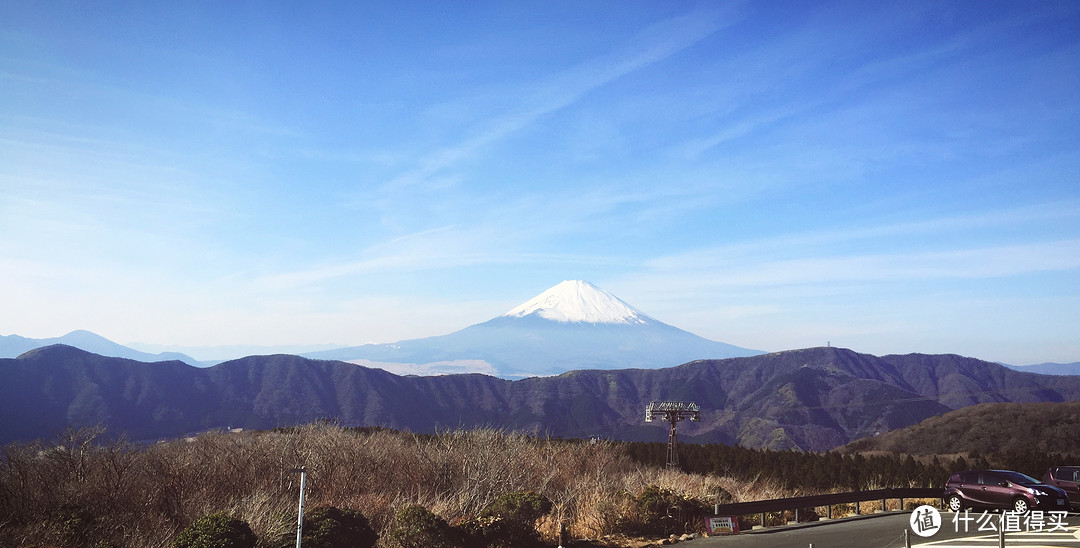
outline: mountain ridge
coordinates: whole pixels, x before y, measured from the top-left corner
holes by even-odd
[[[155,353],[145,352],[117,343],[87,330],[79,329],[58,337],[39,339],[24,337],[17,335],[0,335],[0,358],[14,358],[26,352],[31,350],[56,344],[64,344],[85,350],[96,354],[137,360],[147,362],[169,360],[178,360],[196,366],[204,365],[199,361],[185,354],[177,352],[167,352]]]
[[[694,400],[702,407],[702,421],[680,427],[683,441],[737,444],[755,448],[828,450],[856,439],[909,425],[969,404],[998,401],[1063,401],[1080,399],[1080,378],[1015,372],[997,364],[951,355],[872,356],[845,349],[823,347],[717,360],[699,360],[661,369],[575,370],[555,376],[511,380],[477,374],[412,377],[344,362],[285,355],[251,356],[200,369],[178,362],[145,363],[96,355],[57,344],[0,363],[0,442],[46,436],[73,424],[104,424],[139,440],[179,436],[213,427],[273,428],[333,417],[346,426],[380,426],[422,432],[451,428],[494,427],[562,437],[604,437],[629,441],[663,441],[667,430],[642,422],[643,405],[652,400]]]

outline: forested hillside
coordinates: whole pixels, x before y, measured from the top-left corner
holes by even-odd
[[[976,453],[990,455],[1004,455],[1030,452],[1080,454],[1080,401],[1051,403],[989,403],[967,407],[925,420],[917,424],[873,437],[857,440],[845,446],[844,451],[882,451],[923,455],[962,453]]]
[[[857,439],[908,426],[959,407],[987,402],[1080,400],[1080,378],[1019,373],[996,364],[950,355],[871,356],[837,348],[810,348],[742,358],[698,361],[665,369],[588,370],[513,381],[477,374],[419,377],[401,376],[344,362],[313,360],[290,355],[254,356],[199,369],[177,361],[150,363],[100,356],[58,344],[29,352],[17,358],[0,360],[0,443],[52,435],[70,426],[101,425],[140,441],[154,441],[222,427],[261,429],[295,425],[328,418],[348,427],[377,426],[421,432],[490,426],[542,436],[595,437],[626,441],[659,441],[667,438],[664,425],[643,423],[644,405],[653,400],[695,401],[701,408],[701,422],[684,424],[679,433],[684,441],[762,448],[825,451]]]

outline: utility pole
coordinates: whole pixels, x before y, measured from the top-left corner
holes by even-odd
[[[695,402],[653,401],[646,406],[645,415],[645,422],[652,422],[657,419],[666,421],[670,423],[667,458],[666,467],[671,468],[679,467],[677,432],[676,423],[683,420],[689,420],[695,422],[700,421],[700,408]]]
[[[306,467],[302,466],[298,468],[291,469],[290,472],[296,473],[296,472],[300,473],[300,488],[298,516],[296,539],[296,548],[301,548],[304,509],[305,499]]]

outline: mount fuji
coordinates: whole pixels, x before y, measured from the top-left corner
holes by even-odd
[[[585,281],[564,281],[501,316],[446,335],[381,344],[371,344],[305,354],[309,358],[342,360],[404,373],[433,374],[479,372],[506,378],[557,375],[571,370],[592,369],[660,368],[679,365],[693,360],[753,356],[764,352],[709,340],[651,318],[613,295]]]

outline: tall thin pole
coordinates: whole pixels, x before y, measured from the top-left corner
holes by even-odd
[[[298,516],[296,539],[296,548],[301,548],[304,510],[306,478],[306,467],[302,467],[290,470],[293,472],[300,472],[300,488]]]
[[[679,467],[678,449],[677,430],[676,423],[679,419],[677,414],[669,415],[670,423],[670,427],[668,447],[668,452],[667,467],[673,469]]]

